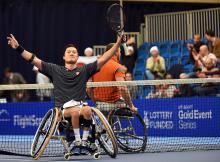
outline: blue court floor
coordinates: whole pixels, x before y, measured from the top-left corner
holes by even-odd
[[[220,150],[211,150],[209,151],[199,151],[179,152],[174,152],[154,153],[148,153],[128,154],[119,154],[116,159],[113,159],[106,155],[104,155],[98,160],[94,160],[91,156],[87,156],[71,157],[70,161],[78,162],[87,161],[91,162],[100,161],[105,162],[109,161],[118,162],[220,162]],[[36,162],[36,160],[34,160],[30,157],[5,155],[0,155],[0,162]],[[62,162],[67,161],[60,157],[54,157],[52,158],[42,158],[37,161],[42,162],[49,161],[56,162]]]

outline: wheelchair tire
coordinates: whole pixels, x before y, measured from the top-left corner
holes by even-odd
[[[145,150],[146,149],[147,141],[147,129],[146,125],[144,121],[140,115],[141,114],[133,114],[130,110],[129,108],[119,108],[112,110],[109,114],[108,119],[109,123],[111,126],[117,140],[117,142],[119,146],[123,151],[128,152],[140,152]],[[141,142],[140,146],[136,147],[138,146],[133,147],[129,145],[130,141],[125,143],[121,137],[120,132],[119,134],[117,133],[121,131],[116,127],[115,129],[114,123],[116,123],[114,118],[115,118],[116,115],[118,118],[118,119],[123,116],[126,117],[130,118],[131,117],[136,118],[137,121],[138,119],[138,124],[141,124],[143,128],[142,133],[143,131]],[[136,143],[135,139],[134,140],[132,143]],[[135,138],[134,135],[133,134],[133,138]],[[131,136],[132,138],[132,135]]]
[[[112,148],[108,145],[105,136],[104,138],[104,133],[96,130],[97,137],[97,141],[98,139],[100,145],[104,150],[110,157],[115,158],[117,156],[118,152],[118,147],[115,136],[111,128],[111,127],[108,122],[104,115],[97,109],[92,107],[93,119],[95,122],[96,128],[99,127],[103,131],[105,131],[105,134],[107,134],[109,138],[108,137],[108,141],[110,140]],[[98,117],[99,119],[96,118]],[[103,128],[104,125],[104,129]],[[97,121],[98,120],[100,121]]]
[[[52,109],[50,109],[43,118],[35,134],[31,147],[31,156],[36,160],[38,160],[44,152],[46,148],[49,143],[50,140],[53,133],[58,120],[58,116],[59,110],[56,108]]]

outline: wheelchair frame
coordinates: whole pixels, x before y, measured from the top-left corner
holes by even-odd
[[[126,152],[140,152],[145,150],[146,149],[147,141],[147,128],[145,123],[139,113],[134,114],[129,108],[117,108],[112,110],[111,110],[108,116],[108,119],[109,123],[111,126],[115,135],[118,144],[121,149]],[[136,118],[142,126],[143,128],[143,139],[137,136],[133,125],[131,121],[131,119],[133,119]],[[141,145],[137,147],[133,147],[129,146],[128,136],[130,138],[137,139],[142,141],[142,143]],[[121,118],[122,119],[127,120],[128,124],[126,128],[122,128]],[[125,134],[124,137],[119,135],[120,133],[123,134]],[[116,129],[118,128],[114,126],[117,124],[118,124],[119,129]],[[132,134],[128,132],[132,132],[134,134]]]
[[[69,147],[68,144],[66,137],[60,135],[59,126],[62,121],[60,116],[62,111],[58,108],[53,108],[55,109],[50,109],[45,115],[42,120],[35,134],[31,147],[31,156],[36,160],[38,160],[43,154],[46,148],[50,141],[50,139],[59,140],[60,140],[64,147],[65,152],[64,157],[66,159],[70,159],[68,158],[72,155]],[[99,144],[110,157],[114,158],[117,156],[118,152],[118,148],[115,135],[114,134],[108,122],[104,116],[98,109],[91,107],[92,112],[92,116],[93,126],[95,126],[95,139],[96,141],[97,139]],[[103,127],[110,139],[112,144],[112,149],[111,151],[108,145],[107,142],[102,136]],[[94,159],[98,159],[101,152],[97,152],[93,154],[94,158]],[[42,135],[44,136],[42,141],[39,145],[39,140]],[[101,125],[97,125],[99,121],[101,123]]]

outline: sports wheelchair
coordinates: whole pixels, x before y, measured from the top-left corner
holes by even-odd
[[[129,108],[117,108],[112,110],[111,110],[108,116],[108,121],[112,128],[116,138],[119,146],[123,151],[128,152],[140,152],[145,150],[146,149],[147,141],[147,128],[145,123],[139,113],[134,114]]]
[[[68,160],[72,154],[71,151],[70,144],[70,140],[74,141],[74,137],[73,135],[73,139],[68,138],[67,133],[73,133],[73,129],[69,129],[71,128],[71,124],[72,123],[67,120],[62,119],[61,110],[58,108],[53,108],[55,109],[50,109],[43,118],[37,130],[31,146],[31,156],[36,160],[37,160],[41,157],[45,150],[51,139],[56,140],[60,140],[64,148],[64,158]],[[104,116],[99,110],[95,108],[91,108],[92,112],[92,124],[90,130],[90,135],[88,140],[91,142],[95,142],[98,148],[94,150],[90,149],[90,152],[94,159],[96,159],[100,158],[101,151],[101,147],[110,157],[114,158],[116,157],[118,152],[118,148],[115,136],[108,122]]]

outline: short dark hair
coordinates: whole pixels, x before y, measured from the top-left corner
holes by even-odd
[[[109,43],[106,47],[105,51],[107,51],[113,47],[115,43]]]
[[[63,52],[64,55],[66,50],[66,49],[70,47],[73,47],[77,49],[77,47],[73,44],[68,44],[64,47]]]
[[[207,35],[213,37],[215,37],[215,31],[211,30],[208,30],[204,33]]]
[[[8,67],[7,66],[4,70],[4,74],[7,73],[9,73],[13,71]]]

